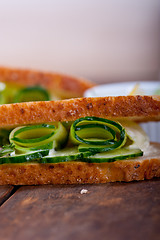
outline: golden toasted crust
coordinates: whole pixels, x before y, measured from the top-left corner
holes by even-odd
[[[109,97],[87,98],[79,98],[75,99],[54,101],[42,102],[34,102],[13,104],[1,105],[0,108],[0,127],[9,127],[28,124],[34,124],[51,122],[58,121],[73,121],[80,117],[91,116],[101,117],[105,118],[120,119],[127,119],[131,120],[140,121],[160,120],[160,97],[155,98],[150,96],[121,96],[117,97]]]
[[[18,84],[24,86],[32,86],[39,85],[44,87],[60,98],[62,99],[74,97],[82,97],[85,90],[96,85],[86,80],[65,75],[56,73],[51,73],[39,71],[14,69],[10,68],[0,67],[0,81],[9,83],[14,84]]]
[[[28,185],[51,184],[85,184],[102,183],[119,181],[123,181],[128,182],[136,180],[152,179],[154,177],[160,177],[160,144],[155,143],[151,145],[151,151],[143,157],[139,157],[135,159],[127,160],[123,160],[117,161],[110,163],[95,163],[73,162],[68,163],[48,164],[4,164],[0,165],[0,185],[12,184],[13,185]]]

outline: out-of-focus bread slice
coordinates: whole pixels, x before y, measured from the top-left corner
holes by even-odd
[[[81,117],[89,116],[93,116],[105,118],[109,118],[117,120],[127,119],[142,122],[149,121],[153,120],[156,121],[160,120],[160,96],[155,97],[149,96],[140,96],[130,96],[108,97],[86,98],[78,98],[74,99],[43,102],[35,102],[0,105],[0,128],[11,127],[20,125],[45,123],[59,121],[73,121]]]
[[[155,177],[160,177],[160,144],[156,143],[150,145],[150,149],[144,156],[128,160],[122,160],[109,163],[94,163],[74,162],[51,164],[28,164],[4,164],[0,165],[0,185],[4,185],[8,184],[15,185],[28,185],[51,184],[86,184],[103,183],[119,181],[123,181],[127,182],[147,179],[151,179]]]
[[[84,92],[85,91],[89,88],[95,86],[95,84],[87,80],[80,78],[78,78],[57,73],[50,73],[46,72],[29,70],[0,67],[0,82],[8,83],[16,85],[25,86],[33,86],[38,85],[46,88],[50,92],[56,96],[60,99],[64,99],[74,97],[82,97]]]

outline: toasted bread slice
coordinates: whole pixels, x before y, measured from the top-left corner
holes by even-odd
[[[50,73],[46,72],[29,70],[19,69],[14,69],[10,68],[0,67],[0,82],[8,83],[12,85],[19,85],[23,87],[39,85],[47,89],[52,94],[56,96],[60,99],[62,99],[74,97],[82,97],[84,92],[85,91],[89,88],[95,86],[95,84],[87,80],[83,79],[56,73]]]
[[[126,160],[121,160],[109,163],[86,163],[78,161],[78,162],[57,163],[55,164],[39,164],[35,163],[21,164],[4,164],[0,165],[0,185],[12,184],[13,185],[29,185],[52,184],[86,184],[103,183],[119,181],[123,181],[128,182],[136,180],[152,179],[154,177],[160,177],[160,144],[154,143],[150,145],[150,149],[143,157],[139,157],[134,159]]]
[[[45,123],[59,121],[63,122],[66,121],[73,121],[81,117],[89,116],[93,116],[112,119],[117,120],[128,119],[141,122],[149,121],[153,120],[156,121],[160,120],[160,96],[140,96],[130,96],[108,97],[86,98],[78,98],[74,99],[43,102],[32,102],[13,104],[0,105],[0,128],[4,128],[28,124],[32,124]]]

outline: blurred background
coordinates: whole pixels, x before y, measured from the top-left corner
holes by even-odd
[[[37,69],[48,71],[55,71],[70,74],[75,76],[87,78],[98,83],[113,82],[121,81],[154,80],[158,81],[160,78],[160,0],[80,0],[78,1],[70,0],[0,0],[0,65],[12,67]]]

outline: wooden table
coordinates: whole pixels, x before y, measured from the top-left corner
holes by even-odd
[[[0,218],[1,222],[0,227],[0,239],[5,240],[9,240],[13,239],[20,240],[32,239],[37,240],[45,239],[68,240],[77,240],[84,239],[101,240],[105,239],[114,240],[120,239],[127,240],[144,240],[160,240],[160,179],[155,179],[150,181],[146,181],[126,183],[113,183],[97,185],[46,186],[24,186],[15,188],[10,186],[4,187],[0,187]],[[82,189],[89,190],[84,194]]]

